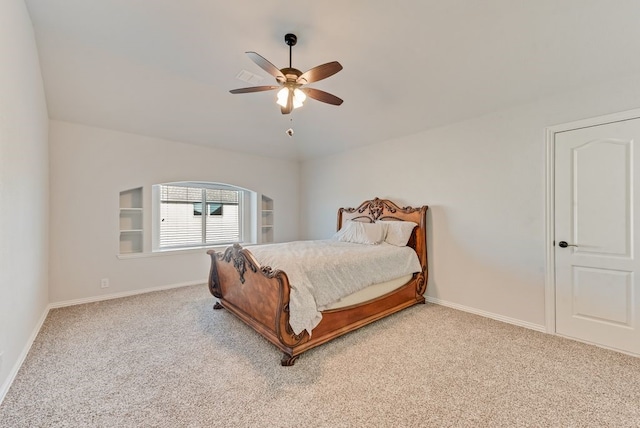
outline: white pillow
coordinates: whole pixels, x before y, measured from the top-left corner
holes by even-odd
[[[386,231],[384,241],[392,245],[399,246],[406,246],[411,236],[413,230],[417,225],[416,223],[408,221],[385,221],[379,220],[375,222],[384,226]]]
[[[339,241],[373,245],[379,244],[384,240],[385,234],[385,230],[384,225],[375,223],[367,223],[356,221],[352,221],[348,220],[338,232],[333,237]]]

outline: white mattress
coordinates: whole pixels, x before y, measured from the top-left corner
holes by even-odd
[[[312,329],[322,320],[322,314],[320,309],[374,284],[387,281],[420,271],[421,265],[414,249],[407,247],[399,247],[389,244],[368,245],[332,240],[318,240],[314,241],[299,241],[277,244],[269,244],[248,247],[260,264],[284,271],[288,277],[291,288],[289,305],[290,309],[289,323],[294,333],[298,334],[306,329],[311,335]]]
[[[414,276],[410,274],[393,280],[371,285],[345,297],[333,303],[318,309],[323,311],[326,310],[338,309],[353,305],[357,305],[384,295],[399,288],[405,284]]]

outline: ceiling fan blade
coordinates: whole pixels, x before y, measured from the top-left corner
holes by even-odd
[[[301,91],[311,98],[315,99],[322,102],[338,106],[342,104],[343,100],[332,94],[313,88],[300,88]]]
[[[344,68],[342,66],[338,61],[335,61],[317,66],[305,72],[297,78],[297,83],[304,84],[315,82],[329,77],[335,74]]]
[[[283,115],[291,113],[293,109],[293,91],[289,90],[288,96],[287,99],[287,103],[286,107],[281,107],[281,112]]]
[[[284,75],[277,67],[260,55],[255,52],[246,52],[250,59],[260,67],[267,72],[276,78],[278,82],[282,82],[286,81],[286,77]]]
[[[230,93],[235,94],[249,93],[256,92],[267,91],[277,89],[281,87],[279,86],[256,86],[254,87],[249,87],[230,90]]]

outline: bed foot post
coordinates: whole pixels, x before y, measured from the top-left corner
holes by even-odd
[[[281,365],[284,366],[293,366],[299,355],[293,356],[287,355],[289,354],[284,353],[281,359]]]
[[[224,309],[224,307],[219,303],[221,302],[217,302],[213,305],[213,309],[216,310]]]

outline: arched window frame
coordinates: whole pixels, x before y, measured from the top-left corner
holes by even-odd
[[[152,217],[153,230],[152,241],[153,251],[165,251],[195,248],[204,248],[226,246],[234,243],[249,244],[256,243],[257,195],[254,191],[225,183],[189,181],[156,184],[152,186],[152,202],[153,206]],[[208,238],[207,227],[211,227],[210,221],[215,217],[219,220],[223,220],[224,206],[219,209],[209,209],[208,205],[221,203],[219,201],[207,200],[207,190],[217,190],[237,192],[238,196],[238,217],[237,222],[238,234],[232,238],[212,240]],[[163,218],[166,222],[167,211],[162,206],[168,202],[181,203],[187,207],[182,207],[181,219],[184,223],[185,234],[182,238],[178,236],[168,239],[166,235],[167,231],[163,226]],[[168,201],[166,187],[187,188],[191,199]],[[197,221],[201,222],[200,240],[196,242],[193,228]],[[196,191],[200,190],[202,197],[199,201],[191,200]],[[186,224],[190,225],[191,231],[188,237]],[[174,221],[174,227],[182,227],[178,221]],[[211,216],[206,212],[211,210]],[[191,216],[187,211],[191,210]]]

